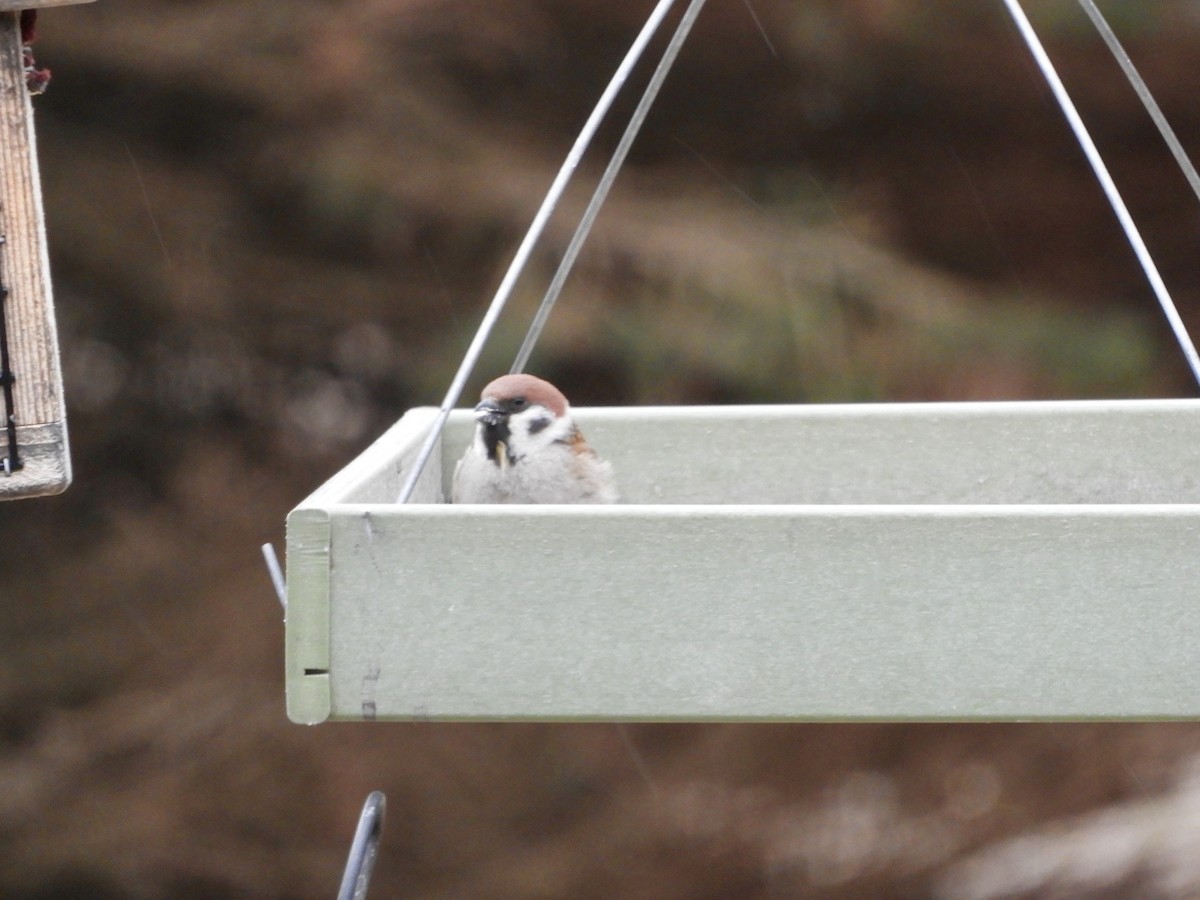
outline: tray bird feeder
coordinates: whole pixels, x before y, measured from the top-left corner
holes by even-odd
[[[0,389],[3,393],[4,427],[0,439],[0,500],[57,493],[69,486],[71,475],[66,422],[30,93],[43,85],[44,73],[33,68],[27,43],[32,15],[40,8],[75,4],[91,0],[0,0],[0,314]]]
[[[1200,617],[1195,613],[1200,561],[1200,400],[1155,400],[574,409],[590,443],[615,466],[624,502],[611,506],[473,506],[445,504],[454,467],[471,436],[474,421],[450,399],[439,409],[413,409],[366,451],[289,514],[287,528],[286,704],[292,720],[853,720],[1184,719],[1200,716]]]
[[[1195,610],[1200,561],[1200,400],[577,409],[580,425],[619,473],[625,503],[614,506],[459,506],[439,503],[474,424],[467,412],[452,415],[413,504],[393,501],[436,410],[416,409],[295,510],[288,517],[287,701],[292,719],[311,723],[331,719],[880,719],[1193,718],[1200,712],[1200,619]]]

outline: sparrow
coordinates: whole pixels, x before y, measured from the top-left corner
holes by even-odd
[[[451,500],[455,503],[555,503],[616,503],[618,496],[611,465],[590,447],[571,416],[567,399],[554,385],[530,374],[509,374],[496,379],[485,387],[474,413],[477,424],[472,442],[456,467]]]

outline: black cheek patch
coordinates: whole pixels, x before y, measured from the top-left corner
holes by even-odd
[[[551,417],[540,417],[533,420],[529,423],[528,430],[529,435],[536,435],[551,425],[552,421]]]

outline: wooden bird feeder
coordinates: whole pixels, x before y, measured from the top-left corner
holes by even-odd
[[[0,239],[0,301],[3,307],[0,319],[0,388],[3,392],[4,422],[0,434],[0,500],[57,493],[68,487],[71,477],[66,421],[30,92],[30,81],[39,75],[32,69],[22,29],[22,11],[73,4],[91,0],[0,0]]]
[[[397,505],[394,498],[435,410],[415,409],[288,517],[287,703],[295,722],[378,719],[659,720],[991,720],[1197,717],[1200,712],[1200,620],[1195,611],[1200,561],[1200,400],[1110,401],[594,409],[575,411],[589,441],[614,462],[625,502],[612,507],[444,505],[453,468],[474,428],[468,412],[454,413],[412,504]]]

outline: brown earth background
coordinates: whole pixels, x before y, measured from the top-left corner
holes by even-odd
[[[35,106],[77,481],[64,496],[0,505],[0,896],[19,898],[332,898],[363,798],[381,788],[390,808],[372,898],[1200,897],[1200,729],[1190,724],[930,725],[289,725],[283,712],[282,623],[257,548],[281,540],[285,513],[412,405],[436,403],[572,138],[652,4],[520,0],[105,0],[41,13],[37,58],[55,77]],[[711,0],[647,123],[531,364],[580,405],[1183,396],[1195,389],[1133,254],[999,0]],[[1188,322],[1200,329],[1200,206],[1102,43],[1075,2],[1028,3]],[[1111,1],[1102,4],[1191,155],[1200,157],[1200,3]],[[618,129],[608,125],[549,231],[470,391],[506,365]]]

